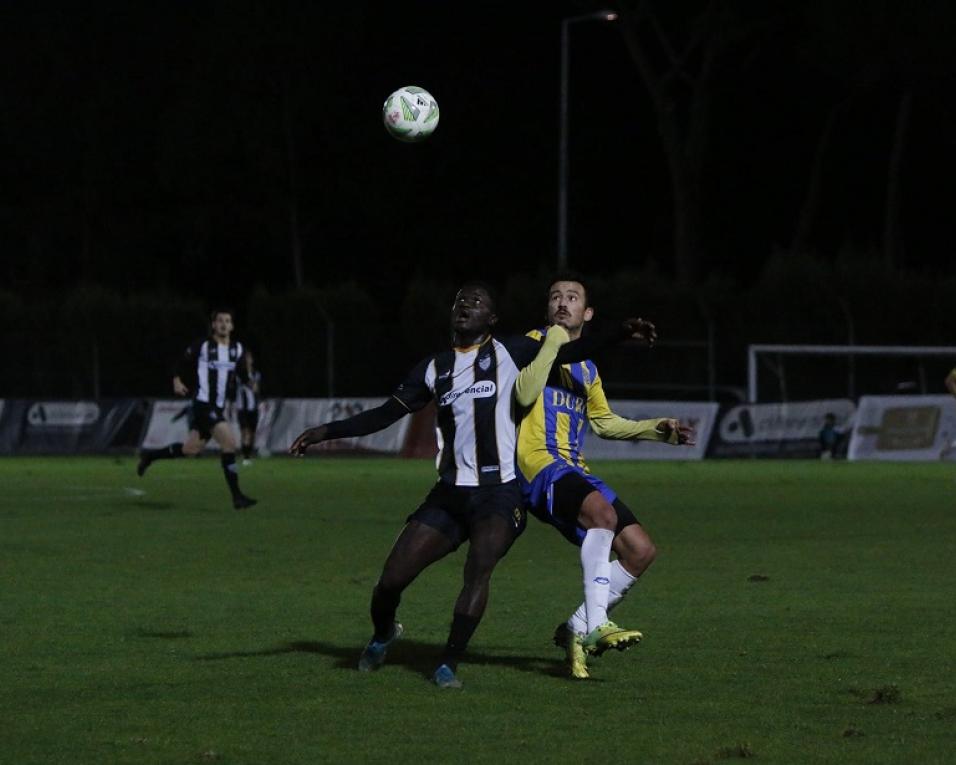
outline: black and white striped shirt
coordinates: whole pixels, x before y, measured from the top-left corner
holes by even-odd
[[[253,371],[250,375],[247,381],[240,380],[237,387],[236,402],[236,406],[239,411],[257,411],[258,407],[258,396],[256,391],[261,379],[261,374],[257,371]]]
[[[178,374],[184,380],[190,379],[193,383],[194,400],[223,408],[228,400],[234,399],[237,373],[245,379],[245,364],[240,362],[244,352],[242,343],[234,340],[228,344],[220,344],[211,338],[194,343],[187,349],[180,363]]]
[[[496,485],[515,479],[516,424],[513,403],[514,386],[520,370],[533,360],[540,346],[538,342],[526,337],[513,337],[502,341],[489,337],[481,345],[442,351],[421,361],[393,394],[409,411],[418,411],[433,399],[437,406],[436,434],[439,448],[436,464],[441,481],[460,486]]]

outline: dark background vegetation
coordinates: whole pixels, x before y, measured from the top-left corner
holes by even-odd
[[[12,2],[0,11],[0,350],[5,358],[1,396],[165,395],[171,362],[189,340],[203,332],[206,309],[223,302],[237,308],[240,333],[257,349],[271,395],[383,395],[421,355],[446,342],[445,317],[456,285],[477,275],[502,288],[504,328],[520,332],[541,318],[545,282],[555,267],[560,20],[599,8],[591,3],[421,2],[347,5],[205,1],[156,4]],[[582,22],[571,25],[570,265],[595,279],[597,305],[606,313],[637,313],[655,318],[668,345],[633,362],[616,353],[603,360],[612,394],[670,396],[729,396],[744,383],[745,346],[751,342],[950,344],[955,334],[956,270],[953,265],[956,147],[952,110],[956,13],[944,0],[800,3],[634,0],[609,5],[621,14],[616,23]],[[382,130],[379,109],[387,93],[404,84],[420,84],[436,95],[442,110],[438,132],[422,146],[399,145]],[[886,392],[923,375],[935,385],[941,362],[919,370],[911,362],[859,368],[859,392]],[[785,393],[792,397],[846,393],[845,362],[809,363]]]

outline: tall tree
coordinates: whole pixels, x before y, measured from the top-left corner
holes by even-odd
[[[773,3],[736,3],[729,0],[687,0],[665,3],[660,0],[626,0],[620,5],[623,34],[629,51],[653,105],[670,176],[674,219],[674,273],[682,284],[692,283],[701,276],[707,238],[703,229],[704,174],[710,142],[714,101],[733,85],[735,77],[753,61],[768,31],[781,23],[785,13]]]

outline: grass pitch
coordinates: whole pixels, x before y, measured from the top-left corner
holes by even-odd
[[[368,596],[394,536],[435,478],[429,462],[362,459],[260,460],[242,473],[243,490],[262,501],[252,511],[232,511],[217,460],[163,462],[137,480],[132,458],[0,460],[0,763],[104,763],[531,762],[718,763],[753,757],[761,763],[950,763],[956,751],[956,471],[951,466],[773,462],[605,463],[594,466],[643,520],[659,547],[659,560],[614,615],[619,622],[645,631],[641,646],[593,662],[593,680],[581,683],[564,678],[560,652],[549,644],[553,628],[581,599],[577,552],[554,531],[534,521],[496,573],[488,610],[460,672],[464,691],[439,691],[426,681],[443,644],[460,580],[462,551],[428,570],[407,592],[399,613],[408,633],[380,672],[362,676],[353,667],[369,633]]]

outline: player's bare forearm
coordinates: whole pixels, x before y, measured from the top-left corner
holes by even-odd
[[[327,426],[324,424],[306,430],[297,437],[289,448],[289,453],[294,456],[304,456],[310,446],[326,440]]]
[[[184,397],[188,396],[189,392],[189,388],[184,384],[179,376],[173,377],[172,383],[173,389],[175,394],[179,396]]]

